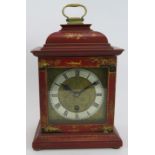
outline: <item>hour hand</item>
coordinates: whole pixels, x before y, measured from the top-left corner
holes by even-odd
[[[62,85],[64,90],[72,92],[74,94],[73,90],[66,84],[60,84]]]

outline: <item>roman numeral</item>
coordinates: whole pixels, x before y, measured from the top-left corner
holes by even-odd
[[[52,97],[58,97],[58,94],[51,94]]]
[[[88,110],[87,113],[89,117],[90,115],[89,111]]]
[[[87,79],[90,77],[91,73],[89,73],[87,77]]]
[[[75,72],[75,76],[79,76],[80,72],[81,71],[77,70]]]
[[[79,116],[76,112],[75,117],[77,119],[79,119]]]
[[[68,113],[68,111],[66,109],[63,114],[63,115],[67,117]]]
[[[58,85],[56,86],[60,87],[60,85],[56,83],[53,84]]]
[[[55,108],[58,109],[59,109],[61,105],[59,104],[61,103],[57,103],[56,105],[55,103]]]
[[[100,105],[98,103],[94,103],[93,106],[95,106],[96,108]]]
[[[97,93],[96,96],[102,96],[102,93]]]
[[[99,84],[99,81],[97,81],[92,84],[95,86]]]
[[[67,80],[68,80],[68,76],[65,74],[63,74],[64,78]]]

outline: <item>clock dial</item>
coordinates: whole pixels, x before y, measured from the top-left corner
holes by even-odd
[[[103,102],[105,95],[103,86],[98,77],[92,72],[85,69],[70,69],[58,75],[52,84],[49,93],[50,103],[55,111],[64,118],[72,120],[83,120],[88,118],[94,115],[100,108],[103,103]]]

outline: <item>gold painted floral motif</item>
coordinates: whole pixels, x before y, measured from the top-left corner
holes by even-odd
[[[97,37],[97,34],[94,33],[90,36],[94,37]]]
[[[69,65],[81,65],[82,61],[81,60],[79,61],[72,61],[66,63]]]
[[[114,58],[90,58],[92,62],[95,62],[99,65],[97,66],[106,65],[115,65],[116,63],[116,59]]]
[[[66,33],[65,36],[65,38],[70,39],[75,39],[79,40],[83,35],[79,33]]]
[[[40,62],[39,60],[39,68],[45,68],[49,66],[49,65],[45,60],[41,60]]]
[[[46,126],[48,127],[44,128],[44,131],[47,132],[60,132],[60,129],[55,127],[50,126]]]
[[[108,133],[106,134],[113,132],[113,128],[110,126],[106,126],[108,127],[103,127],[103,129],[102,129],[104,133]]]

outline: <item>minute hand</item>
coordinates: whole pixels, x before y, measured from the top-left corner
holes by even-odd
[[[83,93],[84,91],[92,87],[93,86],[97,85],[99,82],[100,81],[95,81],[97,82],[94,82],[90,85],[89,85],[80,91],[79,94]]]

